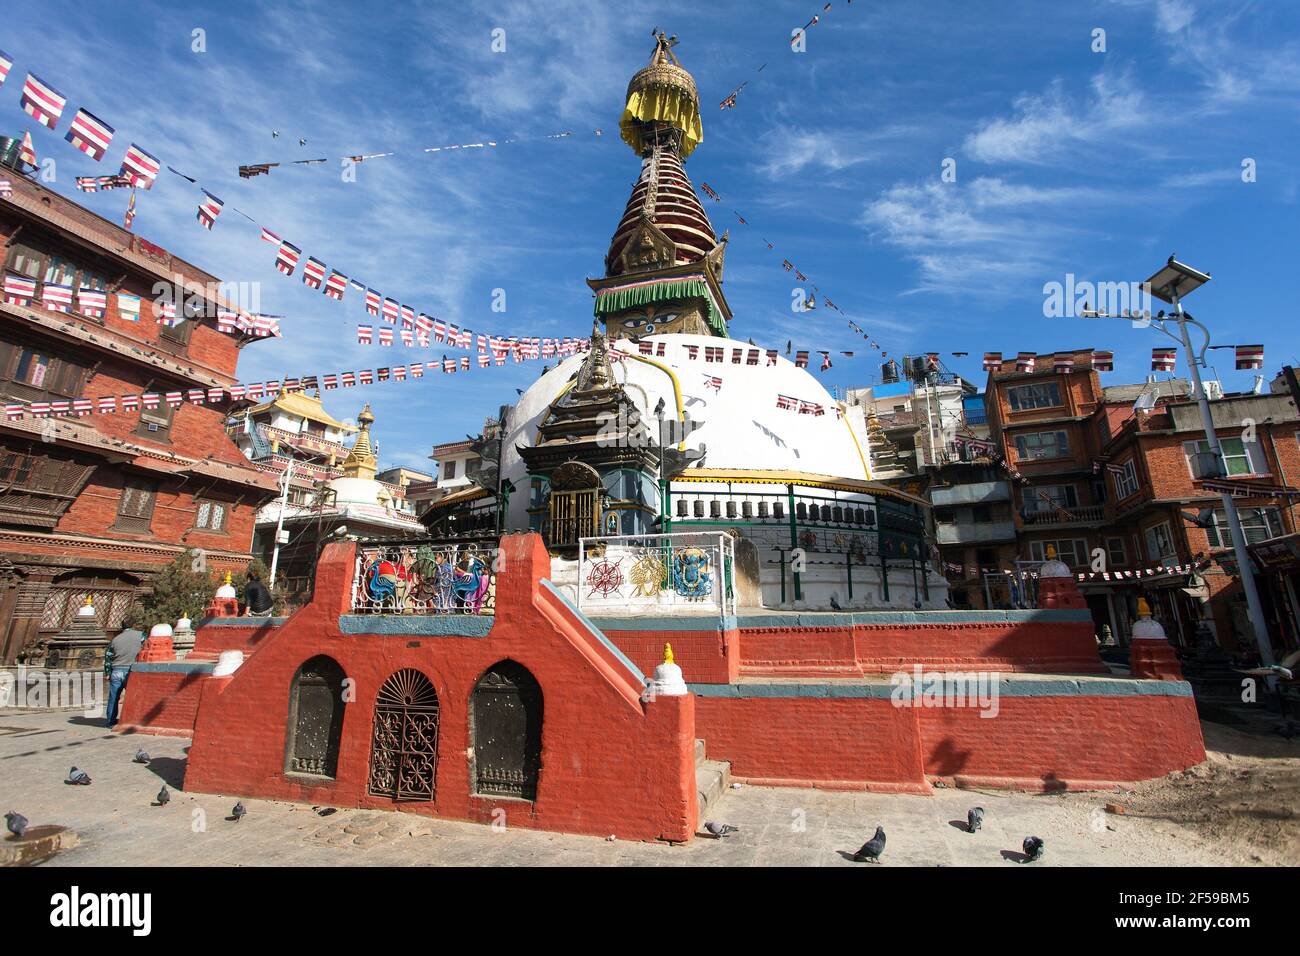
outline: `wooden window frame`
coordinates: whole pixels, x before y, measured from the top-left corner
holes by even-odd
[[[35,243],[28,242],[28,236],[24,235],[7,246],[4,262],[5,270],[35,281],[41,288],[33,302],[33,307],[40,308],[43,286],[50,281],[48,277],[51,268],[57,264],[74,267],[71,279],[74,306],[66,313],[103,326],[105,318],[89,316],[75,309],[81,303],[77,291],[83,286],[107,292],[109,284],[107,274],[88,267],[77,249],[63,242],[38,237]],[[37,275],[16,267],[15,261],[21,254],[38,263]]]
[[[121,495],[118,502],[117,516],[111,530],[136,534],[150,534],[153,515],[156,510],[158,494],[158,482],[147,479],[128,475],[124,481]],[[148,495],[147,507],[126,509],[132,492]]]
[[[73,399],[81,397],[91,374],[91,366],[82,364],[63,350],[19,337],[12,338],[0,334],[0,391],[14,398],[30,402],[62,398]],[[30,352],[47,358],[46,372],[39,386],[17,378],[17,371],[25,352]]]
[[[194,502],[196,506],[194,523],[190,530],[210,534],[229,534],[229,523],[232,507],[230,502],[209,498],[196,498]],[[220,508],[222,516],[220,524],[216,527],[200,523],[200,516],[205,506],[209,508],[209,516],[212,508]]]

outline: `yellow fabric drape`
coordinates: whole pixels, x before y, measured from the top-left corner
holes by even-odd
[[[694,99],[672,90],[651,89],[633,92],[629,97],[620,121],[621,134],[624,141],[640,154],[643,148],[639,124],[654,121],[666,122],[683,132],[681,155],[685,158],[703,141],[702,121]]]

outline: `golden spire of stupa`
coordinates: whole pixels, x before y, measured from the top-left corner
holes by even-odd
[[[370,438],[370,427],[376,419],[367,403],[357,418],[359,429],[358,437],[343,464],[342,469],[346,477],[357,478],[374,479],[377,473],[377,457],[373,451]]]
[[[647,66],[634,75],[628,86],[625,109],[620,120],[621,137],[638,155],[642,155],[648,146],[646,132],[670,127],[680,132],[680,156],[687,157],[702,140],[703,136],[697,88],[692,75],[682,66],[672,51],[678,38],[668,36],[662,31],[655,31],[656,47]]]

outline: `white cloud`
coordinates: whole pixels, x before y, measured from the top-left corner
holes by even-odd
[[[1040,283],[1052,259],[1052,250],[1078,229],[1054,221],[1090,204],[1099,205],[1107,198],[1098,190],[1075,187],[1045,188],[1010,183],[998,178],[979,178],[966,183],[899,183],[888,189],[866,207],[859,222],[888,245],[898,248],[919,267],[919,286],[911,291],[974,292],[999,293],[1016,284],[1026,289]]]
[[[1079,149],[1123,142],[1125,150],[1133,148],[1131,134],[1151,122],[1143,95],[1128,78],[1101,73],[1093,78],[1090,98],[1075,100],[1068,98],[1061,82],[1055,80],[1043,94],[1024,94],[1015,100],[1013,117],[987,120],[963,142],[963,150],[974,159],[984,162],[1018,162],[1030,164],[1050,164],[1063,159],[1076,160]]]

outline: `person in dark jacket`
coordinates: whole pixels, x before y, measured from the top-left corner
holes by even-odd
[[[258,573],[254,570],[249,570],[244,592],[244,601],[247,615],[264,616],[272,613],[274,603],[271,593],[261,581]]]

